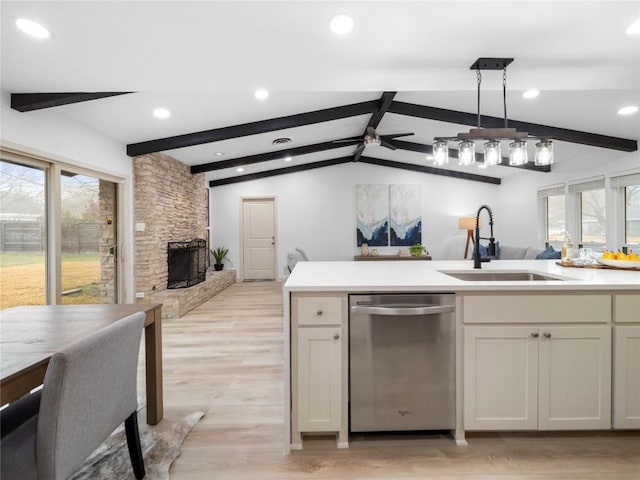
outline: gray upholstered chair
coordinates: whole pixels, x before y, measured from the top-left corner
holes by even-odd
[[[42,390],[8,406],[0,413],[2,426],[0,477],[4,480],[65,480],[78,469],[86,458],[124,421],[131,462],[136,478],[143,478],[145,474],[137,423],[137,371],[139,348],[145,317],[144,313],[136,313],[106,327],[84,339],[53,355],[47,369]]]

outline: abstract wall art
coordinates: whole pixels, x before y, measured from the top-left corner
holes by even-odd
[[[422,225],[421,220],[422,201],[421,185],[413,184],[405,184],[401,185],[389,185],[390,233],[390,246],[410,246],[422,243],[421,230]]]
[[[370,246],[387,246],[389,235],[388,229],[389,225],[389,190],[388,185],[356,185],[356,216],[357,238],[357,246],[361,246],[364,242]]]

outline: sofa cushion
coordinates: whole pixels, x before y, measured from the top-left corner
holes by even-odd
[[[556,259],[560,259],[561,257],[561,252],[554,249],[553,246],[549,246],[549,247],[539,253],[535,258],[535,259],[539,260]]]
[[[525,255],[524,259],[527,260],[537,259],[537,256],[545,250],[543,249],[529,247]]]
[[[524,259],[527,252],[527,247],[516,247],[505,245],[503,245],[500,249],[499,253],[498,258],[502,260],[520,260]]]
[[[500,258],[501,252],[500,242],[495,242],[495,251],[496,255],[494,256],[489,256],[488,253],[488,245],[479,244],[480,250],[480,254],[482,258],[489,258],[493,260],[498,259]],[[474,247],[474,251],[475,253],[475,249]]]

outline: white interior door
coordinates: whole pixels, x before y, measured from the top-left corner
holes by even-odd
[[[275,280],[276,261],[275,256],[276,247],[275,226],[275,211],[273,198],[263,198],[259,199],[243,199],[243,280]]]

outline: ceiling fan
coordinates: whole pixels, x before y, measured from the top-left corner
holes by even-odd
[[[352,143],[361,139],[363,143],[359,145],[354,154],[358,156],[362,153],[366,146],[372,145],[381,146],[394,150],[398,149],[394,145],[388,142],[388,140],[392,140],[396,138],[413,135],[415,133],[404,133],[383,135],[379,135],[373,127],[367,127],[364,137],[359,136],[338,140],[334,140],[333,143]]]

